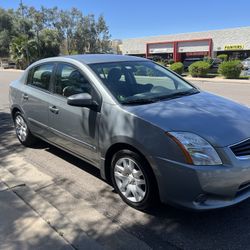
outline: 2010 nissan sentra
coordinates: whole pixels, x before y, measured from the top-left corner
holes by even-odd
[[[103,178],[109,180],[123,200],[132,207],[143,210],[155,204],[159,197],[162,202],[198,210],[204,210],[223,207],[235,204],[250,196],[250,109],[234,102],[200,90],[173,72],[147,59],[117,55],[79,55],[52,58],[41,60],[28,67],[19,80],[12,82],[10,86],[10,97],[11,113],[14,121],[17,137],[23,145],[30,146],[39,138],[59,147],[99,168]]]

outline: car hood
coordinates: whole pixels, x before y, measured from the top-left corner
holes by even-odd
[[[250,109],[247,107],[221,97],[205,92],[201,92],[196,94],[149,104],[145,105],[127,106],[124,108],[131,113],[144,120],[161,128],[166,131],[184,131],[194,133],[202,137],[211,143],[214,147],[223,147],[237,143],[250,137]]]

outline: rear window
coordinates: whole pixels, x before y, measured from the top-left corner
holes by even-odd
[[[30,85],[46,90],[49,90],[49,87],[53,69],[54,65],[52,64],[42,64],[44,65],[40,65],[30,70],[27,84]]]

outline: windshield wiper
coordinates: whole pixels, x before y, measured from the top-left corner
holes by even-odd
[[[178,92],[171,94],[166,95],[152,98],[146,99],[135,99],[125,100],[121,102],[123,105],[136,104],[140,105],[152,103],[160,101],[165,99],[169,99],[176,98],[182,96],[186,96],[198,93],[200,92],[196,89],[192,89],[188,91]]]
[[[171,94],[163,96],[158,97],[158,100],[169,99],[176,98],[178,97],[191,95],[199,93],[200,92],[196,89],[192,89],[188,91],[178,92]]]
[[[152,103],[156,101],[155,99],[132,99],[131,100],[127,100],[120,102],[124,105],[131,104],[145,104]]]

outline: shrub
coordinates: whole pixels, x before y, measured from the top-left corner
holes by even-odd
[[[227,61],[228,59],[228,55],[226,54],[221,54],[216,57],[220,59],[223,61]]]
[[[214,60],[210,57],[205,57],[204,56],[203,61],[209,63],[211,65],[213,61]]]
[[[202,61],[198,61],[193,63],[188,67],[189,73],[190,73],[192,77],[202,77],[206,76],[209,71],[211,65],[209,63]]]
[[[180,75],[182,74],[184,70],[184,66],[183,63],[179,62],[175,63],[174,63],[170,65],[170,69]]]
[[[232,60],[230,61],[225,61],[223,62],[219,65],[218,72],[226,78],[229,79],[235,79],[239,78],[242,69],[242,65],[240,61],[238,60]]]
[[[171,65],[175,63],[176,62],[172,59],[171,59],[167,62]]]

